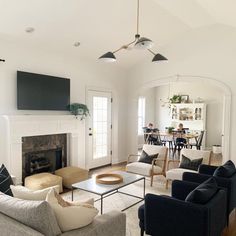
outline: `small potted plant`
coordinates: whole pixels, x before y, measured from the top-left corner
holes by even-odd
[[[168,133],[171,134],[175,128],[173,127],[168,127]]]
[[[76,116],[76,120],[79,115],[81,120],[82,120],[89,115],[89,110],[87,106],[88,105],[77,103],[73,103],[69,105],[69,110],[71,113],[72,114]]]
[[[169,102],[173,104],[174,103],[180,103],[181,101],[181,95],[173,95],[172,98],[168,99],[171,101]]]

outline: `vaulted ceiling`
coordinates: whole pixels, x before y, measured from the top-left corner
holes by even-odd
[[[132,41],[136,32],[136,0],[0,0],[0,39],[6,39],[15,40],[19,43],[32,45],[38,48],[46,50],[55,50],[67,56],[71,55],[81,57],[96,61],[98,57],[108,51],[112,51],[124,44]],[[236,13],[235,15],[236,4],[236,0],[166,0],[140,0],[140,31],[141,35],[151,38],[155,44],[153,51],[161,53],[161,48],[181,35],[197,28],[215,24],[224,24],[236,27]],[[123,66],[128,67],[133,65],[146,58],[151,61],[152,55],[147,52],[142,52],[134,50],[121,51],[116,54],[117,58],[117,64]],[[30,34],[25,33],[25,28],[29,26],[35,28],[34,32]],[[74,47],[73,45],[77,41],[81,42],[81,47]]]

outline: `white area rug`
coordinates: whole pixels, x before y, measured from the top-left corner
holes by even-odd
[[[105,213],[111,210],[120,210],[134,203],[139,200],[122,194],[115,194],[104,199],[103,212]],[[138,217],[138,207],[144,203],[142,202],[138,204],[125,211],[127,217],[126,226],[127,224],[126,236],[140,236],[140,231]],[[148,177],[146,180],[146,193],[151,193],[159,195],[163,194],[166,195],[170,195],[170,187],[167,191],[165,188],[165,178],[161,176],[156,176],[154,179],[153,187],[150,187],[150,180]],[[123,188],[121,191],[136,195],[143,197],[143,181],[140,181]],[[93,197],[96,200],[99,196],[94,194],[82,191],[76,190],[74,192],[74,200],[76,201],[85,199]],[[71,200],[71,192],[62,194],[63,198],[67,200]],[[95,207],[100,210],[100,201],[95,203]]]

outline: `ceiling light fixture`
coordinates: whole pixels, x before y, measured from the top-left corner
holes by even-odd
[[[75,42],[74,45],[75,47],[79,47],[80,46],[80,42]]]
[[[115,62],[116,60],[116,58],[114,54],[123,49],[127,49],[130,48],[131,45],[133,45],[135,49],[140,49],[147,50],[152,54],[154,55],[152,62],[163,61],[169,60],[167,58],[158,53],[159,54],[156,54],[152,51],[150,50],[154,44],[153,41],[145,37],[141,37],[139,33],[139,18],[140,0],[137,0],[137,29],[135,37],[135,39],[131,42],[122,46],[116,50],[112,52],[110,51],[99,57],[99,61],[100,60],[107,62]]]
[[[28,33],[32,33],[36,30],[32,27],[28,27],[24,30]]]

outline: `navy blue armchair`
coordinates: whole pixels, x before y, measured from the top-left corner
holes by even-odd
[[[214,177],[219,187],[223,188],[226,190],[227,194],[227,214],[229,218],[229,216],[231,212],[236,206],[236,173],[229,178],[219,177]],[[201,165],[199,169],[199,173],[195,173],[185,172],[183,175],[183,180],[201,184],[203,182],[210,178],[213,174],[217,167],[218,166],[202,165]]]
[[[145,197],[145,203],[139,209],[139,223],[141,230],[141,235],[145,233],[149,235],[156,236],[220,236],[226,224],[226,195],[225,191],[220,189],[212,199],[204,205],[187,202],[184,201],[187,195],[198,186],[198,184],[184,181],[174,180],[172,184],[172,196],[162,196],[151,194],[147,194]]]

